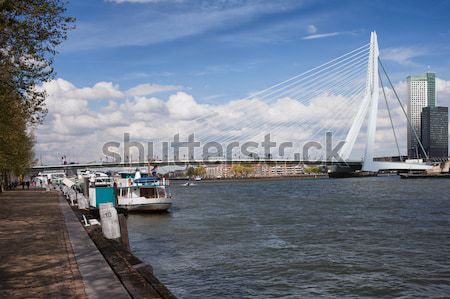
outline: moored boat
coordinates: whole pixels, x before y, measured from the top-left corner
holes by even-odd
[[[167,188],[169,184],[168,180],[157,178],[159,177],[142,177],[139,171],[137,170],[133,179],[122,174],[119,182],[117,185],[117,194],[118,206],[127,210],[130,212],[136,211],[147,212],[159,212],[168,211],[172,205],[172,198]]]

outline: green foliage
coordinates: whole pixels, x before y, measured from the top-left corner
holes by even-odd
[[[74,18],[65,16],[65,1],[61,0],[0,0],[0,179],[2,184],[6,184],[6,179],[13,174],[17,175],[24,174],[33,162],[33,148],[34,140],[31,130],[33,126],[42,122],[47,112],[45,105],[45,92],[38,87],[44,82],[53,78],[54,74],[52,66],[57,46],[66,39],[68,30],[73,28]]]
[[[202,166],[200,166],[196,168],[196,174],[194,175],[202,177],[206,176],[206,168]]]
[[[236,164],[231,167],[232,174],[233,172],[234,176],[237,176],[241,177],[243,176],[247,176],[253,172],[253,168],[250,166],[240,164]]]
[[[34,138],[32,134],[27,130],[26,121],[27,116],[23,109],[20,101],[16,98],[2,94],[0,94],[0,102],[1,100],[0,110],[0,176],[3,182],[12,174],[17,175],[24,174],[29,166],[33,163],[34,156],[33,151]]]
[[[195,176],[195,168],[193,167],[188,167],[186,171],[186,175],[189,177],[191,177]]]
[[[189,177],[193,177],[197,176],[204,177],[206,175],[206,171],[205,167],[201,166],[195,168],[193,167],[188,167],[186,171],[186,175]]]
[[[65,1],[59,0],[5,0],[0,2],[0,77],[1,93],[8,91],[7,96],[13,96],[18,98],[23,102],[23,106],[28,122],[35,124],[41,122],[45,116],[47,111],[45,107],[45,92],[37,88],[41,83],[53,78],[54,73],[52,65],[54,60],[54,56],[57,52],[56,47],[67,38],[67,31],[73,27],[74,18],[65,16]]]
[[[307,173],[321,173],[321,169],[318,167],[308,167],[304,169],[304,172]]]

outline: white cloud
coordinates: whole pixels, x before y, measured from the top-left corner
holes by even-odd
[[[42,153],[45,162],[58,162],[61,154],[83,161],[98,160],[102,155],[102,146],[105,142],[112,141],[122,142],[123,132],[129,132],[134,140],[143,141],[171,141],[174,134],[179,133],[183,141],[193,132],[202,142],[213,141],[242,141],[255,140],[261,142],[263,134],[270,132],[274,141],[291,141],[301,144],[313,137],[320,142],[327,130],[334,131],[336,140],[343,140],[356,112],[360,98],[350,99],[341,95],[326,93],[316,96],[307,103],[287,97],[266,101],[256,98],[236,100],[221,104],[202,104],[196,101],[192,95],[181,91],[176,92],[165,98],[138,96],[133,96],[110,83],[78,88],[66,80],[58,79],[44,84],[48,94],[48,101],[49,114],[43,125],[36,129],[38,158]],[[397,153],[389,119],[382,95],[380,95],[376,149],[376,155],[392,155]],[[396,131],[403,153],[406,145],[406,120],[391,89],[386,89]],[[437,79],[436,83],[439,105],[450,105],[450,81]],[[360,139],[355,146],[356,159],[362,156],[365,132],[364,127],[360,134]],[[405,82],[399,82],[395,87],[401,99],[405,102],[406,90]],[[108,100],[100,105],[90,105],[90,101],[100,97]],[[95,97],[86,91],[95,92]]]
[[[92,88],[83,88],[79,90],[76,94],[76,96],[83,97],[89,100],[122,98],[124,94],[120,90],[118,85],[114,85],[110,82],[100,82],[95,84]]]
[[[204,116],[210,113],[207,105],[201,105],[196,102],[192,96],[186,93],[182,92],[177,92],[175,95],[171,95],[167,103],[167,107],[170,115],[177,119],[185,120],[192,119]]]
[[[354,31],[344,31],[342,32],[334,32],[315,34],[311,34],[303,37],[302,40],[310,40],[319,39],[337,36],[344,35],[354,35],[358,34]]]
[[[61,95],[67,96],[68,94],[72,98],[80,98],[86,100],[116,99],[124,97],[124,93],[120,90],[119,86],[114,84],[110,82],[100,82],[96,83],[93,87],[78,88],[71,83],[63,79],[59,79],[53,80],[49,82],[44,83],[44,89],[50,94],[52,98],[56,98]]]
[[[314,25],[308,25],[307,30],[309,34],[313,34],[317,33],[317,27]]]
[[[440,106],[450,106],[450,81],[443,80],[438,78],[436,78],[436,97],[437,105]]]
[[[413,59],[420,56],[427,55],[427,51],[421,48],[409,47],[397,47],[393,48],[386,48],[381,50],[380,58],[383,60],[390,60],[402,65],[415,65]]]
[[[136,87],[131,88],[127,91],[127,95],[134,96],[143,96],[165,91],[172,91],[181,89],[181,86],[166,85],[150,84],[146,83],[148,84],[143,84],[135,86]]]

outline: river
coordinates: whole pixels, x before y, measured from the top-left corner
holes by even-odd
[[[334,179],[296,179],[200,182],[191,188],[172,183],[171,190],[175,200],[171,214],[153,215],[130,215],[128,219],[129,236],[132,249],[137,256],[153,266],[156,276],[179,298],[306,298],[328,297],[349,298],[374,297],[447,297],[450,293],[450,181],[435,179],[402,180],[396,177],[385,177]]]

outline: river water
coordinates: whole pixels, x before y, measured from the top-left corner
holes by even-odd
[[[128,219],[129,236],[133,252],[152,266],[157,277],[179,298],[300,298],[335,297],[340,298],[391,297],[416,298],[435,297],[450,298],[450,181],[437,179],[401,180],[397,177],[375,177],[342,179],[291,179],[224,182],[202,182],[189,188],[174,184],[171,189],[175,201],[172,213],[163,215],[130,215]]]

